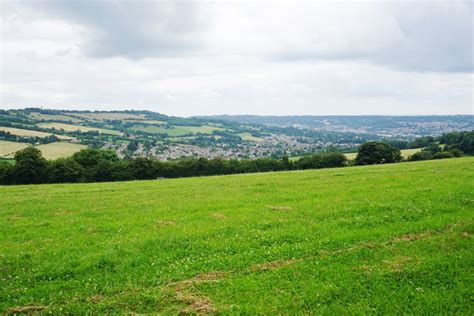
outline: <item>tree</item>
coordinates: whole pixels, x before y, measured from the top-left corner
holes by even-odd
[[[82,167],[86,168],[90,168],[96,166],[101,161],[105,160],[114,162],[119,160],[118,156],[114,151],[110,150],[102,150],[87,148],[89,149],[84,149],[76,153],[72,156],[75,161],[79,163]]]
[[[17,152],[14,156],[16,162],[12,170],[12,182],[15,184],[34,184],[43,183],[47,182],[47,170],[48,164],[46,160],[42,156],[41,151],[31,146]]]
[[[50,183],[70,183],[79,182],[83,180],[84,172],[84,168],[77,162],[71,158],[60,158],[50,162],[48,170],[49,180]]]
[[[135,179],[141,180],[148,179],[156,179],[157,177],[157,170],[155,165],[152,160],[149,159],[144,157],[139,157],[130,161],[129,166],[129,168],[131,176]]]
[[[3,185],[10,184],[11,182],[11,180],[12,166],[8,163],[1,161],[0,162],[0,184],[5,184]]]
[[[472,132],[468,132],[464,133],[463,138],[459,145],[459,149],[463,151],[464,153],[469,154],[474,154],[474,131],[470,131]]]
[[[367,142],[360,146],[355,162],[356,165],[365,165],[378,164],[398,162],[402,159],[401,155],[400,150],[393,147],[389,144],[382,142]]]

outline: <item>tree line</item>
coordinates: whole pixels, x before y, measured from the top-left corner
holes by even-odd
[[[282,158],[232,159],[185,158],[174,161],[168,161],[164,162],[143,157],[131,159],[120,159],[114,151],[88,148],[80,151],[67,158],[62,158],[50,161],[43,158],[41,151],[34,147],[28,147],[16,153],[14,157],[15,164],[0,163],[0,185],[17,184],[64,183],[121,181],[219,175],[261,172],[314,169],[341,167],[349,165],[367,165],[399,162],[403,160],[400,150],[388,142],[373,141],[364,143],[359,147],[357,155],[353,162],[348,161],[345,155],[339,152],[328,152],[315,154],[302,157],[295,161],[291,161],[286,155]],[[445,134],[429,142],[423,150],[408,157],[409,161],[458,157],[463,155],[463,150],[469,154],[474,154],[474,131],[469,132],[456,132]]]
[[[248,173],[320,168],[343,167],[348,161],[342,153],[323,153],[304,157],[292,163],[287,156],[280,159],[266,158],[237,160],[232,158],[228,160],[219,158],[210,159],[204,158],[185,158],[175,161],[168,161],[164,162],[143,157],[131,159],[120,159],[114,151],[91,149],[84,149],[67,158],[61,158],[49,161],[42,157],[41,151],[34,147],[28,147],[14,154],[15,164],[0,164],[0,184],[24,184],[57,183],[96,182],[139,180],[163,178],[170,178]]]

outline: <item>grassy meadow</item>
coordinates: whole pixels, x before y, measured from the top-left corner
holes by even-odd
[[[83,149],[85,149],[88,147],[86,145],[64,142],[53,142],[55,143],[43,144],[36,146],[42,153],[43,157],[49,160],[52,160],[71,156],[75,153]]]
[[[14,153],[27,147],[29,145],[26,143],[14,142],[12,141],[0,140],[0,157],[4,158],[8,158],[13,157]]]
[[[41,123],[37,124],[40,128],[50,129],[54,128],[58,130],[62,129],[67,132],[81,131],[82,132],[97,131],[101,134],[118,135],[118,136],[123,134],[122,133],[118,131],[114,130],[99,128],[92,127],[79,125],[60,123],[54,122],[49,122],[45,123]]]
[[[158,126],[150,125],[136,125],[130,128],[133,130],[142,131],[149,133],[166,134],[169,136],[181,136],[200,133],[205,134],[212,134],[213,131],[218,130],[222,130],[222,128],[211,126],[206,125],[202,126],[175,126],[171,128],[167,128]]]
[[[52,133],[49,133],[31,130],[16,128],[0,126],[0,131],[10,132],[10,134],[19,136],[32,137],[45,137],[53,135]],[[73,138],[72,137],[61,135],[56,135],[58,139],[66,140],[70,140]]]
[[[0,261],[0,311],[7,313],[36,311],[55,314],[118,313],[163,313],[328,314],[473,314],[474,272],[474,157],[384,165],[331,169],[115,183],[20,186],[0,186]]]

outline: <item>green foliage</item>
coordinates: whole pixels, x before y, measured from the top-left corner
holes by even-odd
[[[35,306],[43,315],[182,314],[311,315],[364,315],[369,314],[474,315],[472,295],[474,291],[473,266],[474,205],[472,201],[474,158],[466,158],[348,168],[164,180],[106,183],[0,187],[0,312],[13,314],[22,307],[25,315]]]
[[[48,168],[48,175],[50,183],[68,183],[79,182],[83,180],[84,172],[84,168],[75,160],[71,158],[60,158],[50,162]]]
[[[440,159],[453,158],[454,156],[451,152],[445,151],[441,151],[443,152],[438,152],[434,154],[433,153],[432,159]]]
[[[33,147],[28,147],[15,153],[14,158],[16,162],[11,171],[11,180],[13,184],[34,184],[43,183],[47,182],[47,161],[42,156],[41,151]]]
[[[389,144],[384,142],[367,142],[360,146],[358,153],[355,160],[355,165],[367,165],[388,163],[392,163],[401,161],[402,157],[399,149],[393,147]]]
[[[297,169],[317,169],[324,168],[343,167],[347,161],[347,159],[345,155],[341,153],[333,152],[313,155],[309,156],[305,156],[298,160],[296,164]]]

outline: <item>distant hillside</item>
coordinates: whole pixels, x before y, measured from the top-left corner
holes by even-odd
[[[237,122],[244,124],[261,124],[270,126],[312,128],[319,130],[332,131],[342,131],[360,133],[375,134],[381,136],[399,137],[404,138],[408,137],[433,136],[441,135],[443,133],[453,131],[474,130],[474,115],[436,116],[266,116],[244,115],[221,115],[219,116],[209,116],[200,118],[214,119]]]
[[[47,110],[36,108],[30,108],[19,110],[0,110],[0,153],[4,153],[0,158],[12,157],[16,149],[31,144],[38,146],[57,142],[68,143],[48,147],[55,149],[51,157],[66,157],[85,146],[116,151],[120,157],[151,157],[161,160],[175,160],[183,157],[230,158],[249,158],[295,156],[301,156],[330,149],[336,149],[345,152],[354,152],[360,144],[371,140],[408,141],[420,136],[435,135],[454,130],[474,130],[473,116],[382,117],[376,116],[291,116],[287,117],[269,116],[221,116],[181,118],[148,111],[85,111]]]

